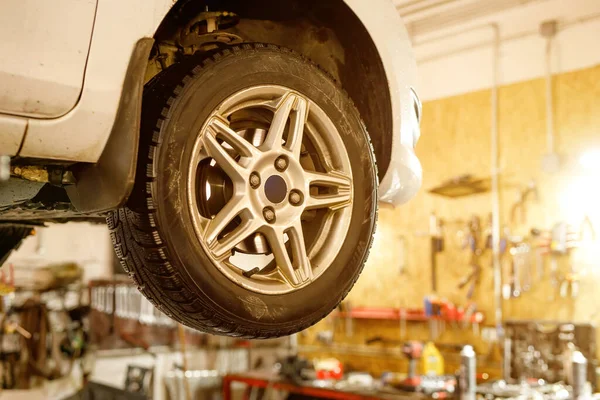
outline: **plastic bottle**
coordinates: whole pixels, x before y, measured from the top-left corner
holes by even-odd
[[[422,359],[422,374],[428,376],[440,376],[444,375],[444,360],[442,355],[433,342],[427,342],[423,350]]]

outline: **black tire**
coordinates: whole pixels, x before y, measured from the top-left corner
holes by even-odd
[[[271,45],[246,44],[229,48],[205,57],[192,59],[172,67],[155,78],[145,90],[139,162],[136,185],[126,208],[111,213],[107,219],[116,252],[126,270],[139,286],[139,290],[165,314],[189,327],[215,334],[253,338],[270,338],[292,334],[313,325],[332,311],[348,293],[360,274],[369,251],[375,229],[377,213],[377,174],[373,151],[367,132],[354,105],[342,89],[327,75],[311,62],[292,51]],[[226,97],[246,87],[266,83],[284,85],[303,93],[322,108],[338,128],[351,160],[354,185],[352,220],[346,240],[333,264],[317,279],[309,285],[292,293],[274,296],[255,293],[236,285],[215,268],[195,237],[189,207],[182,207],[186,202],[185,178],[196,134],[191,134]]]
[[[4,226],[0,225],[0,267],[4,264],[12,252],[14,250],[18,249],[22,241],[31,234],[33,229],[33,227],[9,225]]]

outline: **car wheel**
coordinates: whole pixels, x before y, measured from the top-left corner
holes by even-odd
[[[208,56],[194,58],[164,71],[149,84],[145,90],[137,182],[127,207],[109,214],[108,222],[118,257],[143,294],[165,314],[190,327],[210,333],[266,339],[291,334],[311,326],[332,311],[348,293],[359,276],[369,252],[376,222],[377,200],[377,175],[372,146],[358,112],[344,91],[320,69],[297,53],[271,45],[247,44],[225,49]]]

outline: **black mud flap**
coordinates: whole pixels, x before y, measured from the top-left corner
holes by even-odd
[[[154,42],[153,38],[142,38],[137,43],[132,54],[123,86],[119,107],[110,137],[98,162],[94,164],[82,164],[77,166],[74,172],[78,183],[66,187],[69,198],[79,213],[101,213],[121,207],[126,203],[134,185],[139,141],[141,112],[144,81],[148,60]]]

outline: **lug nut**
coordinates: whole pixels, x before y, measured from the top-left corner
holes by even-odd
[[[261,182],[261,180],[259,174],[255,172],[253,172],[250,176],[250,184],[252,188],[256,189],[260,186]]]
[[[285,156],[284,158],[283,156],[276,159],[275,164],[276,169],[281,172],[287,169],[288,163],[288,161]]]
[[[296,190],[292,190],[294,191],[291,191],[289,196],[289,200],[292,205],[297,206],[301,204],[303,199],[303,198],[302,194],[298,191]]]
[[[270,207],[265,207],[263,210],[263,215],[266,221],[270,223],[274,223],[276,219],[276,215],[274,209]]]

